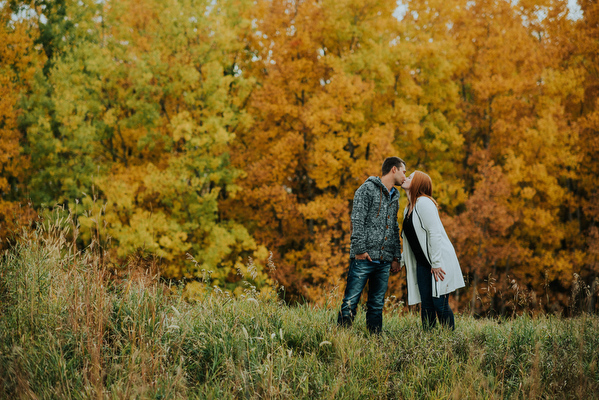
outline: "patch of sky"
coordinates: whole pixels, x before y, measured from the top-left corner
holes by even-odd
[[[408,8],[408,6],[400,1],[397,1],[397,7],[394,12],[393,16],[400,21],[404,18],[407,12]]]
[[[35,9],[29,5],[25,4],[20,6],[17,12],[11,14],[11,22],[21,22],[26,20],[35,19],[39,18],[39,22],[43,24],[47,24],[47,19],[42,12],[39,16]],[[0,10],[9,5],[6,1],[5,1],[0,1]],[[46,9],[45,4],[42,9]]]
[[[567,6],[568,14],[567,19],[574,21],[581,19],[583,17],[583,13],[581,8],[577,0],[567,0]],[[548,16],[548,12],[546,7],[537,6],[537,9],[534,14],[536,18],[535,23],[540,23]],[[511,4],[516,7],[519,3],[519,0],[511,0]],[[523,18],[523,22],[525,26],[529,25],[528,19]]]
[[[296,32],[296,29],[294,25],[291,25],[287,30],[287,35],[290,36],[294,36]]]
[[[273,51],[272,50],[268,50],[268,52],[267,59],[270,64],[275,64],[276,62],[272,59],[273,55]]]
[[[580,19],[583,17],[583,13],[581,8],[577,0],[568,0],[568,6],[569,14],[567,18],[575,21]]]
[[[241,76],[243,72],[239,67],[237,64],[235,64],[233,70],[233,74],[236,78],[237,77]]]
[[[567,0],[568,15],[567,18],[574,21],[581,19],[583,16],[583,12],[577,0]],[[407,4],[405,4],[400,0],[397,1],[397,6],[393,14],[393,15],[397,20],[401,21],[405,16],[409,10]],[[547,11],[541,8],[535,13],[538,21],[542,21],[547,15]],[[471,0],[466,3],[466,9],[469,9],[476,5],[476,2]],[[520,0],[510,0],[511,4],[515,6],[519,3]],[[418,14],[414,12],[411,12],[415,19],[418,19]],[[448,26],[448,30],[452,28],[452,26]],[[527,23],[525,20],[525,24]]]
[[[204,14],[204,16],[208,17],[211,13],[215,6],[217,2],[216,0],[211,0],[209,4],[206,7]]]

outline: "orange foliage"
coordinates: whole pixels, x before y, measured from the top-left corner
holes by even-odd
[[[170,277],[199,277],[201,268],[213,272],[213,283],[239,291],[239,274],[252,256],[261,275],[253,282],[265,288],[270,282],[264,267],[270,250],[277,269],[267,273],[286,287],[287,299],[321,301],[325,292],[341,283],[349,262],[350,214],[354,192],[369,175],[378,175],[383,158],[396,155],[406,160],[408,171],[425,170],[433,179],[435,196],[467,277],[468,287],[456,296],[459,305],[475,312],[509,312],[517,307],[505,299],[518,286],[535,293],[533,307],[557,311],[566,308],[568,292],[575,272],[589,283],[599,277],[599,182],[599,53],[597,45],[599,9],[596,1],[580,0],[581,16],[573,18],[562,0],[482,1],[454,0],[408,0],[401,19],[394,17],[398,4],[394,0],[250,1],[245,0],[164,2],[132,0],[95,2],[86,0],[67,2],[31,12],[49,14],[37,49],[34,18],[13,22],[8,7],[2,8],[0,63],[0,220],[18,210],[17,202],[32,199],[33,207],[77,201],[105,219],[119,259],[141,247],[163,258],[163,273]],[[391,277],[389,294],[405,295],[401,277]],[[42,51],[52,57],[34,81],[34,71],[42,65]],[[106,207],[99,211],[91,199],[94,189]],[[80,212],[81,222],[90,225],[93,218]],[[185,257],[188,251],[197,257],[197,265]]]
[[[21,154],[22,150],[23,134],[18,128],[18,119],[21,113],[20,104],[21,96],[29,90],[37,68],[42,64],[43,59],[34,48],[34,41],[38,33],[36,25],[29,20],[14,20],[9,7],[1,7],[0,12],[0,75],[0,238],[5,238],[17,229],[19,224],[25,224],[33,219],[35,215],[22,192],[24,188],[21,183],[26,175],[28,167],[28,158]],[[5,245],[6,241],[2,240],[1,248]]]

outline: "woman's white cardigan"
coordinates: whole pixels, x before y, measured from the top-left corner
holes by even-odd
[[[457,289],[466,286],[455,250],[449,239],[440,219],[437,207],[430,198],[422,196],[417,199],[413,212],[413,223],[420,245],[432,268],[442,268],[446,273],[443,281],[435,282],[435,277],[431,274],[433,293],[434,298],[453,292]],[[413,305],[421,302],[417,279],[417,262],[414,254],[403,231],[402,235],[403,243],[402,264],[406,265],[408,293],[408,304]],[[403,211],[405,220],[409,206]]]

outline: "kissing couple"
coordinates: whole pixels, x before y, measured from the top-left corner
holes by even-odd
[[[435,328],[438,319],[442,326],[455,330],[454,316],[449,303],[449,294],[465,285],[457,256],[440,219],[437,204],[433,197],[433,184],[429,175],[421,171],[414,171],[406,178],[406,163],[396,156],[384,159],[381,177],[371,176],[355,191],[351,216],[352,231],[351,235],[350,262],[345,293],[337,321],[340,326],[351,326],[357,311],[358,302],[365,287],[368,282],[368,295],[366,317],[367,328],[372,333],[380,333],[382,328],[382,312],[390,273],[398,273],[405,265],[407,273],[408,305],[421,304],[421,317],[424,330]],[[395,186],[401,186],[409,200],[404,211],[401,233],[403,253],[401,249],[398,217],[400,192]]]

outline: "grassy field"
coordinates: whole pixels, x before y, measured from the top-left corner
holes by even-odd
[[[361,309],[353,329],[342,329],[335,326],[336,307],[287,306],[275,299],[263,298],[249,288],[242,299],[207,290],[197,301],[185,301],[180,291],[163,285],[149,273],[134,272],[119,279],[111,279],[94,249],[76,253],[64,234],[38,230],[26,235],[13,250],[3,255],[0,264],[0,398],[112,398],[211,398],[394,399],[597,398],[599,391],[599,318],[591,314],[569,319],[552,316],[522,316],[507,320],[479,320],[457,314],[455,332],[440,330],[423,333],[418,316],[392,303],[385,313],[384,332],[379,336],[370,336],[365,329],[364,313]]]

